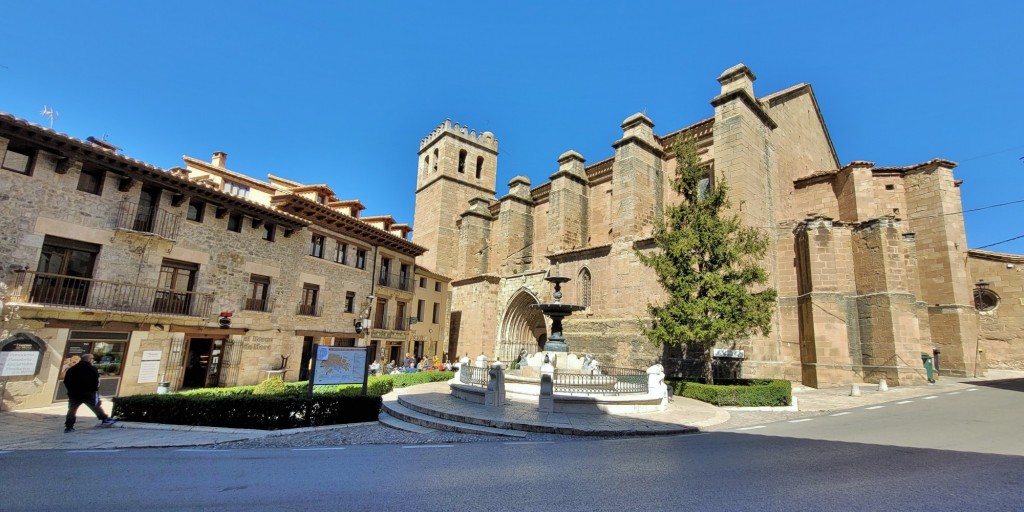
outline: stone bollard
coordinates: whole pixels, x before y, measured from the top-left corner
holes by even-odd
[[[861,396],[861,392],[859,386],[859,384],[855,383],[854,382],[851,386],[851,391],[849,396],[857,397]]]
[[[878,387],[878,391],[881,392],[887,392],[889,388],[888,387],[886,379],[884,377],[879,380]]]
[[[648,368],[646,372],[648,376],[648,393],[657,394],[661,395],[661,400],[660,407],[663,411],[667,407],[670,399],[668,392],[668,388],[665,383],[665,375],[663,365],[657,364]]]
[[[541,368],[541,373],[539,399],[539,412],[554,412],[553,385],[554,367],[549,363],[544,363]]]
[[[492,407],[502,407],[505,402],[504,368],[501,362],[497,362],[488,370],[489,376],[488,384],[485,393],[485,405]]]

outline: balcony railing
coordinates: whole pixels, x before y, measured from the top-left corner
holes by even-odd
[[[176,240],[181,216],[156,207],[140,207],[139,204],[125,200],[118,203],[118,211],[114,228],[154,234],[169,240]]]
[[[30,271],[16,272],[12,290],[12,301],[30,304],[44,304],[50,306],[77,309],[89,309],[204,317],[210,314],[213,295],[208,294],[77,277],[71,276]]]
[[[310,316],[319,317],[323,316],[324,305],[308,304],[299,304],[296,311],[296,315],[306,316]]]
[[[384,286],[405,291],[412,291],[413,279],[409,274],[394,273],[390,274],[381,273],[378,278],[378,284]]]
[[[411,326],[414,322],[414,317],[408,318],[392,318],[378,319],[374,321],[373,326],[374,329],[383,329],[392,330],[407,331],[411,329]]]
[[[260,312],[271,312],[273,309],[273,301],[266,299],[256,299],[246,298],[242,310]]]

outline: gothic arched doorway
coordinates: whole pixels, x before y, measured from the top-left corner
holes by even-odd
[[[547,329],[544,317],[540,310],[531,306],[539,303],[535,295],[527,289],[523,288],[518,291],[507,304],[500,326],[498,341],[495,354],[496,358],[501,361],[511,361],[516,359],[521,349],[525,349],[531,354],[539,352],[547,337]]]

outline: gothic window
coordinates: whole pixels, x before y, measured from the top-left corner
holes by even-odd
[[[475,175],[478,180],[482,177],[482,171],[484,160],[483,156],[478,156],[476,163],[476,171]]]
[[[580,271],[578,279],[579,294],[581,305],[587,308],[590,308],[592,304],[592,283],[591,274],[588,269],[585,268]]]
[[[434,153],[433,171],[435,172],[438,170],[439,150],[440,149],[435,148]]]
[[[459,154],[458,169],[458,173],[465,173],[465,167],[467,154],[467,150],[460,150]]]

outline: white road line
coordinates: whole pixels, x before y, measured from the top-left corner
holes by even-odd
[[[904,404],[911,403],[914,401],[910,400],[903,400],[905,401],[900,401],[896,403],[898,404]]]
[[[121,449],[93,449],[91,450],[70,450],[65,453],[72,454],[83,454],[87,453],[91,454],[96,453],[114,453],[122,451]]]
[[[956,395],[960,393],[959,391],[956,391],[947,393],[949,395]]]
[[[737,430],[741,431],[765,428],[765,426],[763,425],[759,425],[757,426],[753,426],[745,427],[737,429]]]
[[[846,415],[851,414],[851,412],[842,412],[838,413],[830,415],[830,416],[834,417]]]
[[[886,406],[878,405],[876,406],[875,406],[864,408],[867,410],[873,410],[883,408]]]
[[[508,442],[504,442],[503,444],[508,445],[524,445],[547,444],[553,444],[553,441],[512,441]]]
[[[292,448],[292,451],[324,451],[341,450],[345,450],[345,447],[319,447],[317,448]]]
[[[177,452],[204,452],[208,453],[221,452],[228,452],[232,450],[228,449],[207,449],[185,448],[174,450]]]
[[[971,392],[979,390],[976,388],[971,388],[966,390],[966,391]]]
[[[932,396],[928,396],[923,398],[924,400],[928,400],[937,398],[937,396],[933,395]]]
[[[406,449],[425,448],[448,448],[454,446],[449,444],[444,445],[408,445],[401,447]]]
[[[811,421],[814,419],[812,418],[805,418],[801,419],[789,420],[790,423],[797,423],[802,422]]]

